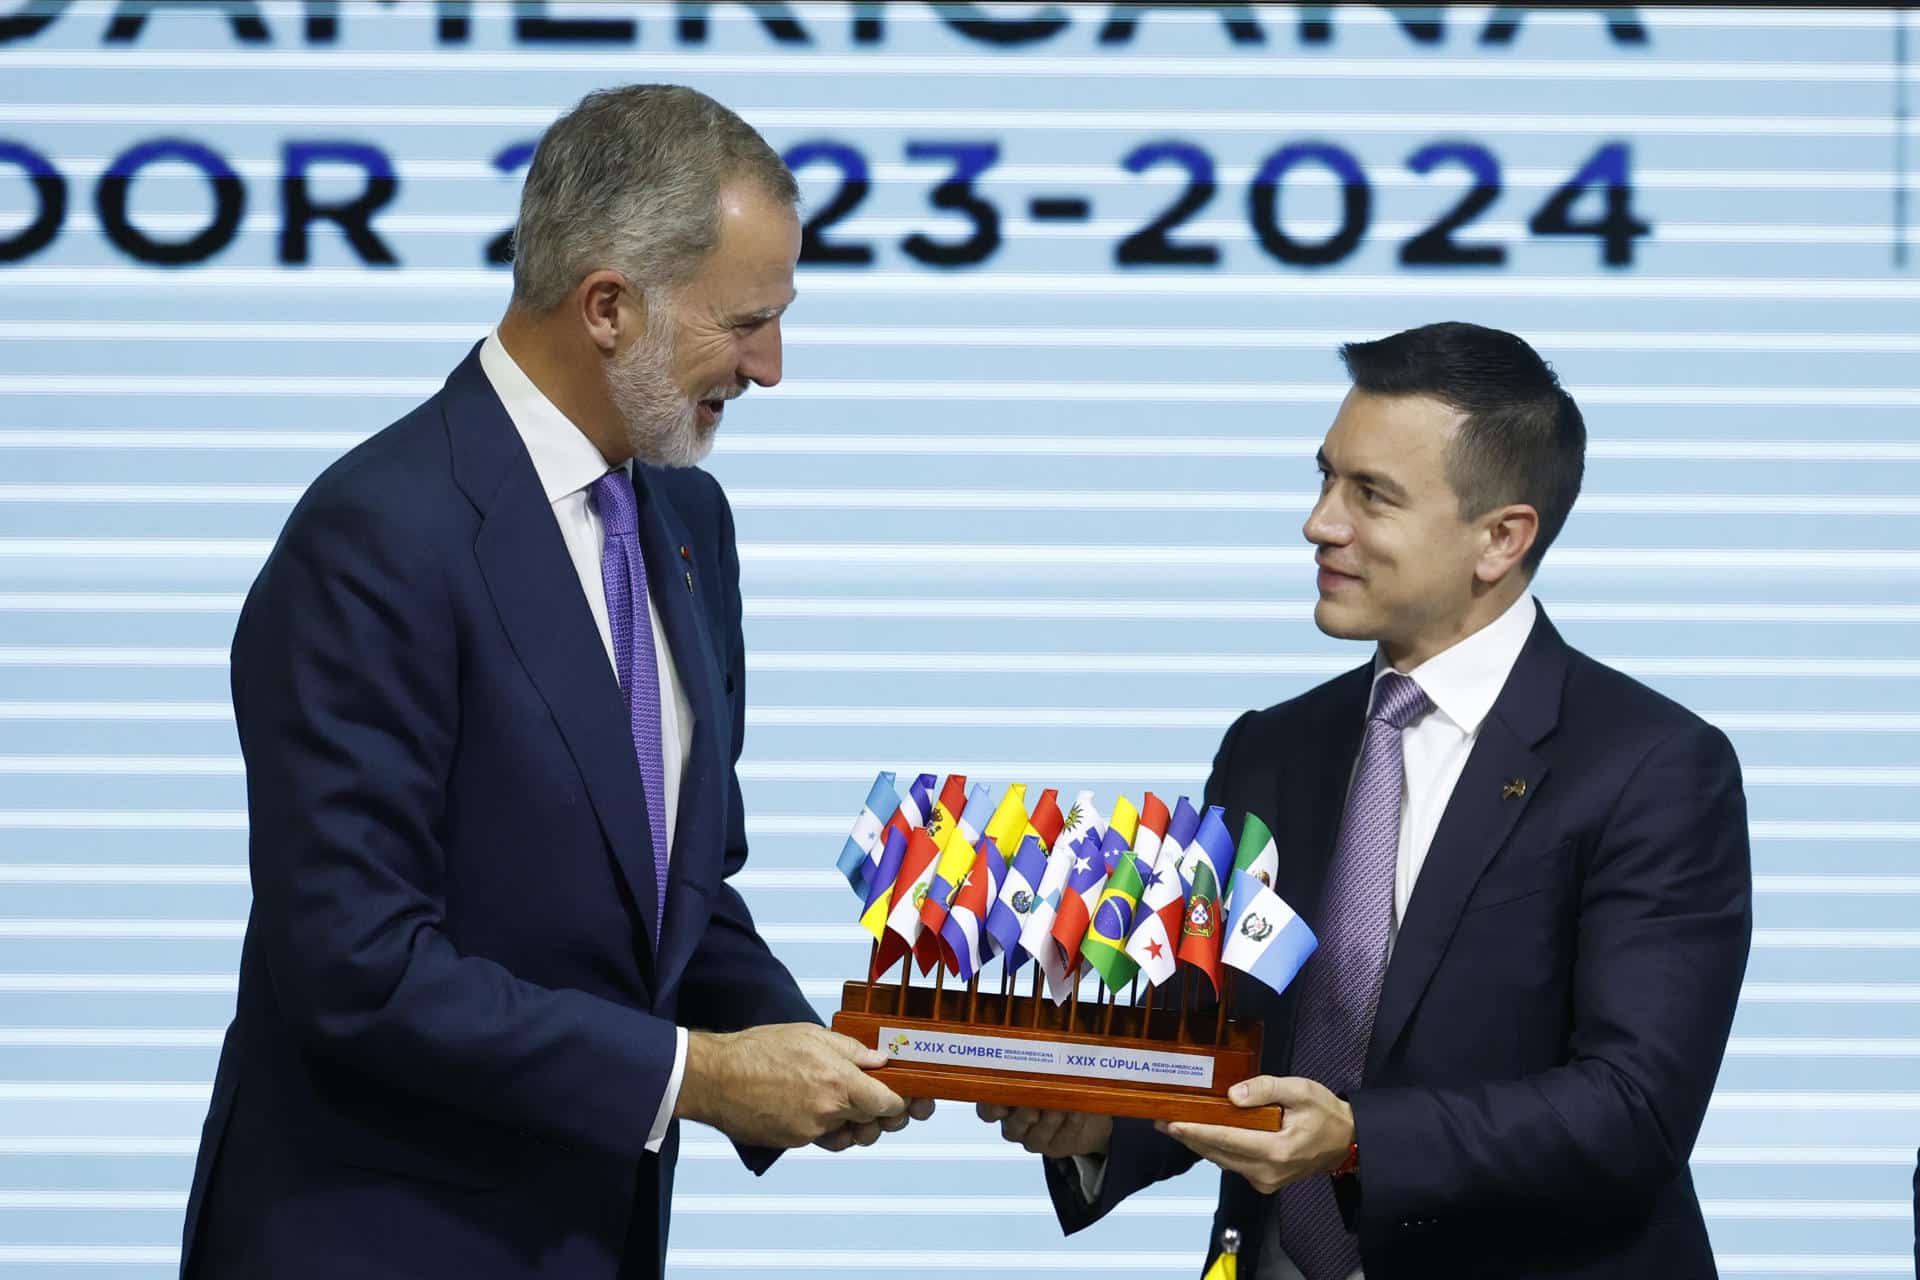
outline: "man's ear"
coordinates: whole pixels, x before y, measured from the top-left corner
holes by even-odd
[[[1511,504],[1487,513],[1480,520],[1484,535],[1483,548],[1475,570],[1476,579],[1491,586],[1501,581],[1509,574],[1521,568],[1538,535],[1540,519],[1535,508],[1526,504]]]
[[[631,298],[633,306],[640,310],[639,319],[644,326],[644,303],[636,291],[631,290],[624,275],[608,268],[587,275],[573,291],[572,302],[587,335],[603,355],[611,356],[619,349],[622,330],[632,322],[622,311],[622,298]]]

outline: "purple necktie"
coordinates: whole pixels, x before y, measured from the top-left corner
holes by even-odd
[[[618,677],[628,699],[632,740],[641,775],[653,852],[656,891],[655,946],[663,919],[668,858],[660,693],[656,648],[648,610],[647,572],[638,542],[637,495],[627,471],[617,469],[602,476],[592,487],[592,499],[604,525],[601,569]]]
[[[1339,839],[1321,902],[1320,947],[1306,967],[1296,1015],[1291,1074],[1315,1080],[1337,1093],[1346,1093],[1360,1082],[1387,962],[1397,862],[1404,769],[1401,730],[1432,705],[1412,678],[1390,670],[1377,681],[1357,767],[1346,801]],[[1341,1222],[1330,1177],[1314,1176],[1290,1184],[1279,1191],[1279,1239],[1288,1256],[1308,1280],[1342,1280],[1360,1266],[1357,1241]]]

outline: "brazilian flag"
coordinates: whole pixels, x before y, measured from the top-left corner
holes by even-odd
[[[1144,885],[1135,857],[1129,852],[1121,855],[1096,904],[1091,923],[1081,945],[1081,955],[1110,991],[1117,991],[1131,981],[1138,971],[1138,963],[1125,952]]]

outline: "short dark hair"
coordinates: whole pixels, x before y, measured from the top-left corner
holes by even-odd
[[[1523,564],[1531,574],[1564,525],[1578,495],[1583,474],[1586,433],[1581,412],[1552,369],[1526,342],[1511,333],[1463,322],[1444,322],[1407,330],[1379,340],[1343,344],[1339,353],[1357,389],[1385,396],[1419,395],[1431,398],[1465,415],[1447,457],[1447,478],[1459,500],[1462,519],[1472,519],[1500,505],[1518,502],[1533,506],[1539,515],[1539,533]]]

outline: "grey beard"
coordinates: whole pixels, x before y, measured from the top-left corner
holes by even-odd
[[[624,356],[615,357],[607,366],[607,388],[612,404],[619,415],[635,458],[643,463],[663,467],[689,467],[698,464],[712,449],[713,433],[699,430],[695,404],[676,387],[672,376],[673,318],[662,311],[653,316],[646,333]]]

